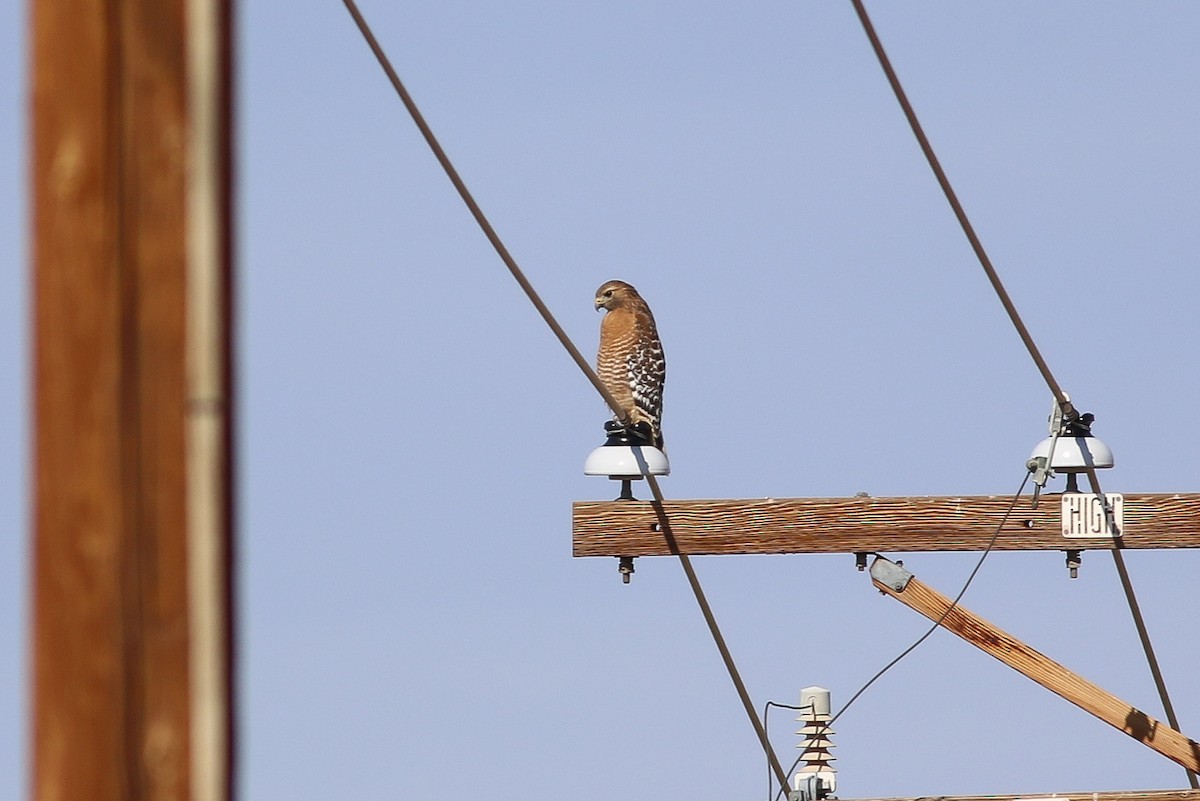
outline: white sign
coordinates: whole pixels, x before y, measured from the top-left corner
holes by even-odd
[[[1061,496],[1061,511],[1062,533],[1065,538],[1112,538],[1121,536],[1123,529],[1123,495],[1108,492],[1105,496],[1110,507],[1107,515],[1099,495],[1083,493],[1066,493]]]

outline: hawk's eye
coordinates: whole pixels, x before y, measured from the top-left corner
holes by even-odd
[[[613,289],[609,289],[605,291],[604,296],[607,298],[611,298],[613,295]]]

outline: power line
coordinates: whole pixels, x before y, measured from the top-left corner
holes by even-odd
[[[988,278],[1036,366],[1064,414],[1077,414],[1066,395],[1058,384],[1015,308],[944,171],[912,107],[861,0],[851,1],[881,66],[911,128],[939,184]],[[1176,731],[1180,729],[1123,557],[1120,551],[1120,541],[1116,540],[1111,552],[1140,641],[1169,723]],[[1094,467],[1088,464],[1087,472],[1093,493],[1100,497],[1107,511],[1110,505],[1103,493]],[[1185,768],[1191,788],[1200,789],[1196,774]]]
[[[394,69],[389,59],[353,0],[344,0],[344,4],[428,145],[479,226],[505,265],[564,348],[620,420],[626,422],[615,399],[603,384],[549,310],[513,258],[463,181]]]
[[[629,422],[615,399],[577,349],[521,270],[471,194],[392,66],[389,59],[353,0],[343,0],[344,4],[438,161],[488,239],[514,278],[580,369],[600,394],[623,425]],[[756,714],[748,692],[729,651],[719,627],[688,556],[680,551],[674,538],[664,504],[664,498],[655,476],[651,475],[645,462],[639,458],[639,465],[654,495],[653,507],[659,519],[660,527],[672,553],[676,554],[727,670],[770,763],[782,784],[786,784],[786,777],[770,744],[763,725]]]
[[[770,764],[781,784],[786,786],[787,778],[770,743],[764,725],[755,712],[750,696],[732,658],[688,556],[680,550],[674,537],[668,516],[665,511],[663,497],[656,477],[649,472],[648,467],[640,455],[640,449],[635,449],[638,454],[639,466],[651,489],[655,499],[652,505],[659,520],[660,529],[672,553],[677,556],[723,660],[740,699]]]
[[[981,265],[1029,353],[1056,400],[1066,411],[1069,400],[1055,379],[1013,304],[945,173],[920,123],[894,70],[861,0],[851,0],[894,93],[918,142],[933,172]]]
[[[1121,550],[1122,545],[1119,538],[1114,538],[1114,548],[1110,551],[1124,593],[1132,615],[1142,648],[1169,724],[1178,733],[1181,729],[1146,627]],[[1101,490],[1099,481],[1094,465],[1088,464],[1086,469],[1092,491],[1102,499],[1106,516],[1110,513],[1110,507],[1106,497]],[[1195,772],[1185,767],[1190,787],[1194,789],[1200,789],[1200,782]]]

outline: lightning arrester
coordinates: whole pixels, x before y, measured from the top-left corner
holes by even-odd
[[[835,759],[829,752],[834,746],[831,737],[834,732],[827,727],[832,718],[830,691],[817,685],[801,689],[800,700],[801,711],[796,721],[803,723],[797,733],[800,737],[801,760],[806,763],[792,777],[792,792],[788,796],[795,801],[815,801],[832,797],[836,789],[836,770],[831,764]]]

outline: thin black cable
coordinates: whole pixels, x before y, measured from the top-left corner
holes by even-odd
[[[769,733],[769,711],[771,707],[783,708],[798,711],[813,708],[813,704],[799,705],[792,705],[779,703],[769,699],[764,705],[762,716],[764,727]],[[766,798],[770,801],[772,792],[774,787],[773,775],[769,761],[767,765],[768,787]]]
[[[912,107],[861,0],[851,1],[881,66],[911,128],[940,186],[1004,308],[1058,404],[1065,414],[1075,412],[1074,408],[1055,379],[1015,308],[948,179]],[[1161,671],[1122,556],[1119,539],[1111,551],[1128,605],[1145,655],[1169,723],[1176,731],[1180,730]],[[1093,492],[1101,497],[1106,509],[1108,504],[1101,491],[1094,467],[1089,465],[1087,471]],[[1196,774],[1185,768],[1191,788],[1200,789]]]
[[[887,672],[926,640],[938,629],[949,614],[954,610],[969,588],[995,544],[1007,521],[1020,498],[1032,472],[1026,472],[1024,478],[994,532],[985,549],[967,578],[963,586],[948,607],[922,635],[870,678],[840,709],[828,722],[823,724],[821,731],[828,730],[855,702],[870,687]],[[803,757],[803,753],[792,764],[788,771],[788,776],[794,771]]]
[[[596,389],[622,424],[629,423],[619,405],[558,323],[521,270],[476,202],[421,114],[353,0],[343,0],[344,4],[400,98],[453,185],[509,271],[580,369]],[[782,783],[786,783],[786,777],[768,740],[762,722],[756,714],[748,692],[730,653],[688,556],[678,550],[665,512],[663,495],[657,481],[640,455],[640,449],[636,449],[639,465],[654,495],[653,505],[669,548],[678,558],[726,667],[766,754]]]

